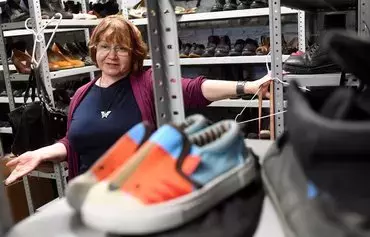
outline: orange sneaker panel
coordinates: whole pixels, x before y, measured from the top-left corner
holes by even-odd
[[[163,202],[192,192],[193,188],[192,184],[183,178],[176,170],[176,160],[169,154],[159,146],[155,146],[147,157],[125,183],[121,187],[122,191],[138,199],[145,204],[151,204]],[[183,165],[183,170],[185,174],[190,175],[193,173],[200,163],[200,158],[193,156],[188,156]]]
[[[122,165],[137,151],[138,145],[133,139],[126,135],[120,138],[103,156],[103,157],[98,160],[91,168],[93,173],[99,181],[103,180],[109,175],[118,167]]]

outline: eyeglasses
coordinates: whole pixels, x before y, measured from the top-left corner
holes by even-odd
[[[129,52],[130,51],[126,48],[121,46],[113,46],[106,44],[98,44],[96,49],[102,53],[108,54],[112,49],[118,56],[127,56]]]

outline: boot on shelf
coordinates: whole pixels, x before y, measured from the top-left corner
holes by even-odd
[[[40,0],[40,5],[42,10],[43,9],[46,14],[51,18],[52,17],[57,13],[59,13],[62,15],[63,19],[71,19],[73,18],[73,14],[70,13],[65,11],[62,7],[60,0]]]
[[[233,47],[230,51],[229,56],[241,56],[242,54],[243,49],[245,46],[245,41],[242,39],[237,39]]]
[[[215,56],[217,57],[221,57],[228,56],[230,51],[231,46],[231,42],[229,36],[225,35],[225,36],[220,37],[220,42],[217,46],[215,50]]]
[[[268,0],[255,0],[251,3],[250,8],[263,8],[268,7]]]
[[[238,10],[249,9],[251,4],[253,1],[254,0],[239,0],[239,3],[237,7]]]
[[[244,56],[251,56],[256,55],[256,50],[258,47],[258,43],[257,41],[253,39],[247,38],[245,42],[245,45],[243,49],[242,54]]]
[[[211,12],[222,11],[223,11],[224,6],[225,4],[225,0],[215,0],[215,4],[212,6],[211,11]]]
[[[22,9],[18,3],[13,0],[8,0],[3,9],[2,17],[3,23],[10,22],[8,21],[13,22],[24,21],[28,18],[30,17],[28,12],[26,12]]]
[[[236,0],[226,0],[225,3],[224,7],[223,8],[224,11],[231,10],[236,10],[237,8]]]
[[[50,19],[53,14],[47,10],[46,10],[43,8],[41,8],[41,18],[44,19]],[[20,6],[21,5],[23,9],[27,9],[27,10],[29,13],[29,9],[28,0],[21,0],[20,2]]]
[[[220,37],[218,36],[213,35],[208,37],[208,41],[207,46],[203,55],[201,56],[204,57],[213,57],[215,53],[215,50],[217,46],[220,42]]]

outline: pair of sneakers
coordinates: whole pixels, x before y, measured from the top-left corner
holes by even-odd
[[[72,207],[81,212],[82,221],[88,226],[107,232],[121,234],[149,234],[165,231],[182,225],[200,216],[225,199],[252,183],[256,176],[256,158],[253,153],[246,148],[243,135],[240,131],[239,126],[232,120],[221,121],[212,125],[201,115],[194,115],[187,118],[183,124],[172,125],[168,124],[161,127],[155,132],[145,123],[138,124],[120,139],[92,166],[90,170],[71,181],[66,189],[67,200]]]

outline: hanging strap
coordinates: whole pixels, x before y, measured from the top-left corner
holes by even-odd
[[[34,102],[36,97],[36,92],[35,94],[36,87],[35,74],[33,69],[31,69],[31,72],[28,79],[28,83],[25,91],[24,100],[24,104],[26,104],[29,97],[31,97],[32,102]],[[31,96],[30,93],[30,89],[31,91]]]
[[[259,137],[262,129],[262,118],[263,98],[263,90],[260,90],[258,93],[258,133]],[[274,81],[269,81],[260,86],[263,87],[269,86],[270,100],[270,115],[273,115],[274,113]],[[270,124],[269,128],[270,132],[270,138],[271,140],[275,140],[275,123],[274,116],[272,116],[268,119],[270,119]]]

